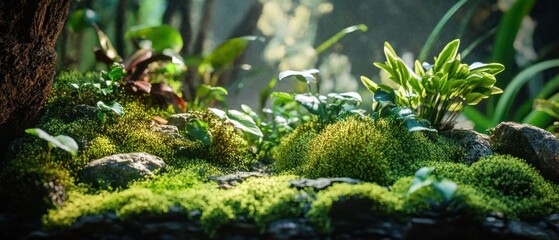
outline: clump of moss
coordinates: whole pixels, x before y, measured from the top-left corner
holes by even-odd
[[[117,147],[111,139],[103,135],[99,135],[90,141],[88,145],[84,147],[81,153],[81,157],[88,159],[98,159],[107,156],[112,155],[117,153]]]
[[[539,173],[539,172],[525,161],[511,156],[503,155],[494,155],[482,159],[474,163],[470,167],[470,174],[468,180],[469,184],[475,187],[489,196],[499,199],[508,205],[510,210],[507,214],[511,217],[530,217],[543,216],[559,209],[559,195],[554,189],[551,183],[547,182]]]
[[[15,158],[10,160],[0,172],[0,197],[0,202],[3,208],[13,214],[20,215],[24,217],[36,218],[45,213],[46,210],[61,204],[66,200],[66,189],[72,188],[74,180],[70,171],[67,160],[71,158],[68,153],[54,149],[48,154],[46,143],[42,140],[25,138],[25,143],[19,146],[19,153]]]
[[[250,150],[248,142],[243,137],[231,124],[225,122],[210,111],[202,111],[190,112],[192,118],[200,119],[208,124],[209,130],[212,137],[212,141],[210,145],[205,145],[198,141],[196,146],[191,148],[184,148],[182,154],[183,156],[187,156],[193,158],[199,158],[206,159],[210,162],[220,166],[238,170],[246,170],[250,169],[251,165],[256,162],[256,158]],[[184,135],[185,131],[181,129]]]
[[[468,177],[470,173],[468,165],[461,163],[452,162],[444,161],[427,161],[422,163],[422,167],[425,166],[430,167],[434,167],[432,174],[438,178],[441,179],[445,178],[458,183],[463,183]]]
[[[403,177],[392,185],[390,189],[393,193],[401,196],[403,204],[402,211],[408,216],[420,216],[426,213],[444,215],[455,215],[459,214],[481,220],[485,218],[487,214],[493,211],[499,211],[504,212],[508,211],[508,206],[498,199],[490,196],[478,190],[474,187],[460,182],[455,193],[451,200],[445,200],[442,195],[431,186],[424,187],[408,195],[408,193],[414,177]]]
[[[166,213],[169,208],[178,206],[188,211],[200,211],[201,215],[199,220],[208,234],[215,235],[220,227],[234,220],[248,219],[253,221],[264,230],[267,223],[274,220],[302,215],[302,202],[298,201],[301,191],[289,187],[288,180],[294,176],[286,176],[255,178],[251,178],[232,189],[227,190],[215,188],[215,183],[203,183],[195,171],[184,169],[158,177],[149,182],[141,182],[134,184],[129,188],[120,192],[105,192],[95,195],[90,195],[77,192],[73,192],[69,202],[61,208],[50,210],[43,220],[46,227],[50,229],[69,228],[79,217],[114,212],[122,219],[130,218],[142,213]],[[186,183],[190,186],[187,188],[179,187]]]
[[[293,132],[283,139],[278,147],[275,151],[274,156],[275,161],[273,166],[280,171],[292,171],[296,173],[300,172],[302,167],[308,162],[308,154],[310,146],[308,143],[318,134],[320,125],[314,122],[308,122],[296,128]]]
[[[410,132],[390,120],[382,120],[374,121],[369,118],[357,118],[353,117],[327,126],[315,137],[309,142],[308,161],[304,167],[301,174],[312,177],[350,177],[386,185],[390,184],[401,177],[412,175],[423,162],[432,160],[443,161],[453,161],[460,149],[447,142],[443,138],[436,136],[429,137],[425,133],[417,132]]]
[[[335,202],[352,199],[369,200],[370,204],[370,209],[368,210],[371,215],[385,217],[398,217],[402,209],[402,203],[401,199],[398,195],[391,192],[385,188],[373,183],[364,183],[353,185],[342,183],[336,184],[316,194],[316,200],[312,202],[309,211],[306,213],[306,217],[322,232],[329,232],[331,229],[330,211]]]
[[[309,151],[308,162],[304,167],[303,174],[312,177],[350,177],[383,184],[388,181],[390,172],[388,159],[384,157],[384,150],[386,146],[390,145],[393,139],[384,137],[381,132],[376,129],[373,120],[367,119],[363,120],[355,118],[350,118],[345,121],[342,121],[326,126],[323,131],[309,142]]]

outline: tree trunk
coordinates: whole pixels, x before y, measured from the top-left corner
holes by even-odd
[[[51,90],[55,74],[56,52],[54,47],[58,36],[62,30],[68,14],[71,0],[1,0],[0,5],[0,156],[6,153],[6,148],[9,142],[23,133],[25,128],[32,127],[38,117],[47,97]]]

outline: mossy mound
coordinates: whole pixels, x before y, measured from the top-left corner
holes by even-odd
[[[505,211],[509,216],[525,218],[540,216],[559,210],[559,194],[550,182],[546,181],[539,173],[539,172],[524,160],[505,155],[494,155],[483,159],[471,165],[469,171],[468,183],[488,195],[501,200],[508,205],[509,209]]]
[[[296,173],[301,172],[303,167],[308,161],[308,155],[310,147],[309,142],[318,135],[320,126],[320,124],[313,122],[308,122],[296,128],[293,132],[283,139],[274,153],[274,160],[275,158],[274,166],[277,171],[292,171]]]
[[[184,156],[206,159],[210,162],[223,167],[229,168],[233,170],[249,170],[252,165],[257,161],[256,157],[250,150],[248,142],[243,137],[239,131],[229,123],[225,122],[209,110],[197,111],[189,112],[190,118],[202,120],[208,124],[209,131],[212,137],[212,141],[210,145],[205,145],[200,142],[193,148],[183,148],[181,154]],[[179,129],[184,136],[186,134],[184,129]]]
[[[360,209],[374,216],[396,218],[400,217],[403,202],[400,194],[395,194],[387,189],[373,183],[365,183],[354,185],[340,183],[332,186],[320,192],[316,196],[316,200],[312,202],[309,210],[305,215],[321,232],[327,232],[331,230],[331,211],[334,204],[341,201],[364,200],[368,202],[366,205],[369,209]]]
[[[404,128],[388,120],[382,120],[374,121],[369,118],[359,118],[353,117],[327,126],[308,142],[299,141],[283,142],[279,149],[304,149],[308,146],[308,155],[287,153],[281,156],[277,161],[287,163],[299,162],[306,160],[298,173],[305,176],[314,177],[349,177],[374,182],[385,185],[389,185],[401,177],[412,175],[426,161],[460,161],[462,149],[453,145],[438,135],[419,132],[409,132]]]

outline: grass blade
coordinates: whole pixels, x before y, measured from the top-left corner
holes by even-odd
[[[439,21],[433,30],[428,37],[419,55],[418,59],[421,63],[422,62],[426,61],[426,58],[431,51],[432,48],[441,31],[444,26],[452,16],[453,15],[468,1],[466,0],[462,0],[458,2],[451,8],[445,14]]]

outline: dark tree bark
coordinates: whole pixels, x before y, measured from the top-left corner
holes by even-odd
[[[19,135],[23,134],[25,128],[33,126],[39,116],[46,99],[51,90],[55,74],[55,67],[57,54],[54,46],[68,15],[71,0],[2,0],[0,4],[0,157],[6,153],[6,147],[10,141]]]

